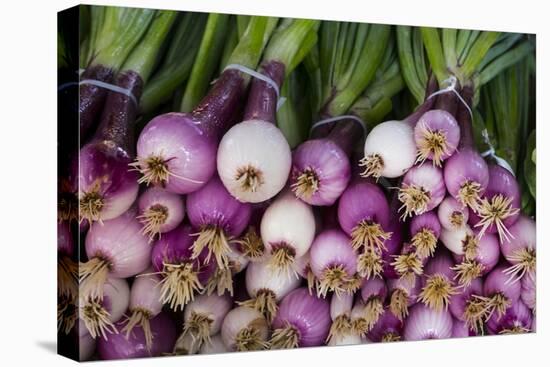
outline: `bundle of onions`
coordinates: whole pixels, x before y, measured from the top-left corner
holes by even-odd
[[[151,187],[144,191],[140,196],[137,202],[138,206],[138,219],[143,225],[143,233],[148,235],[152,241],[156,236],[170,231],[177,227],[182,221],[185,215],[184,204],[182,197],[159,187]]]
[[[408,341],[413,340],[442,339],[449,338],[452,336],[453,324],[453,319],[449,311],[443,309],[437,310],[420,303],[412,307],[412,308],[404,326],[403,333],[404,340]]]
[[[128,310],[130,311],[130,315],[127,320],[127,323],[121,331],[128,337],[134,328],[139,325],[143,331],[148,349],[152,347],[153,338],[150,325],[150,320],[158,315],[162,310],[160,283],[161,279],[157,274],[153,274],[153,269],[151,267],[137,276],[132,284],[130,292],[130,297]]]
[[[368,333],[367,335],[370,340],[374,342],[390,342],[397,341],[401,340],[403,327],[403,321],[395,316],[393,312],[386,308],[376,323]]]
[[[421,289],[421,281],[420,277],[414,277],[413,279],[401,278],[388,280],[387,284],[390,295],[390,300],[389,309],[399,320],[403,321],[408,314],[408,308],[416,303]]]
[[[277,315],[272,323],[273,333],[270,342],[272,349],[281,349],[302,347],[317,346],[321,345],[327,339],[331,325],[330,306],[328,301],[309,294],[308,288],[298,288],[289,293],[281,302]]]
[[[175,11],[158,11],[152,19],[150,27],[144,27],[147,31],[122,65],[122,71],[118,73],[113,82],[116,86],[129,91],[129,95],[113,91],[107,92],[105,103],[98,128],[93,137],[80,151],[78,169],[79,206],[81,218],[90,222],[112,219],[127,211],[136,199],[138,192],[137,173],[127,168],[134,158],[133,130],[143,85],[150,76],[159,51],[177,15]],[[112,51],[117,54],[123,50],[118,48]]]
[[[383,192],[376,184],[363,179],[357,179],[349,185],[340,198],[338,205],[338,218],[342,230],[351,237],[351,243],[354,249],[360,253],[358,260],[358,273],[369,278],[373,276],[379,276],[382,270],[381,252],[385,249],[384,241],[391,237],[391,233],[387,231],[390,221],[390,209],[386,198]]]
[[[454,116],[446,110],[442,109],[435,109],[426,112],[420,117],[414,128],[414,139],[418,150],[417,155],[417,162],[423,162],[426,160],[431,160],[433,165],[440,167],[444,161],[453,155],[458,146],[460,138],[460,128]]]
[[[436,248],[441,231],[441,225],[437,214],[433,211],[427,211],[412,218],[409,225],[409,230],[411,238],[410,243],[415,249],[416,254],[422,259],[432,256]]]
[[[491,271],[498,263],[500,255],[499,242],[497,236],[487,233],[481,235],[475,234],[472,236],[467,236],[467,238],[463,243],[463,254],[458,264],[453,267],[456,273],[456,278],[460,285],[468,285],[472,280],[485,275]]]
[[[227,128],[240,105],[248,80],[240,71],[233,69],[226,69],[219,77],[208,93],[190,114],[176,112],[163,114],[152,119],[141,132],[137,142],[137,159],[133,166],[142,174],[140,181],[149,184],[161,185],[169,191],[180,194],[186,194],[194,191],[206,184],[215,172],[217,144],[222,134]],[[253,17],[228,60],[228,64],[239,64],[249,67],[255,67],[258,61],[264,46],[264,37],[269,35],[267,28],[268,18],[262,17]]]
[[[141,225],[135,217],[135,210],[130,210],[121,216],[103,223],[94,223],[86,234],[85,249],[88,261],[79,265],[80,291],[81,297],[88,298],[101,298],[103,293],[102,288],[108,276],[116,278],[127,278],[139,274],[147,268],[150,262],[151,248],[147,237],[142,234]]]
[[[258,311],[252,308],[244,306],[240,306],[231,310],[224,318],[221,330],[221,337],[226,347],[233,351],[249,351],[265,349],[268,347],[269,328],[268,323],[264,316]]]
[[[511,306],[519,300],[521,292],[521,282],[509,282],[509,276],[505,273],[506,267],[505,265],[497,265],[486,277],[483,286],[483,297],[478,297],[482,307],[482,311],[486,321],[490,319],[496,311],[497,318],[502,317],[510,306]]]
[[[477,335],[483,333],[484,329],[484,322],[483,305],[479,298],[483,292],[483,283],[480,277],[472,280],[469,284],[459,288],[457,293],[451,296],[449,307],[451,313],[455,319],[463,321],[468,326],[469,330]]]
[[[533,315],[529,308],[520,300],[518,300],[511,305],[501,317],[500,317],[495,314],[487,321],[487,328],[490,334],[496,335],[499,334],[518,334],[530,332],[532,329]]]
[[[456,230],[462,227],[468,222],[469,216],[469,212],[468,208],[463,205],[454,198],[448,195],[440,204],[438,207],[437,212],[440,224],[445,229],[450,230],[448,231]]]
[[[398,198],[402,205],[400,210],[403,210],[402,219],[416,215],[420,215],[437,207],[444,198],[446,193],[442,170],[426,161],[425,163],[413,166],[407,172],[403,178],[401,184],[399,191]]]
[[[353,304],[353,295],[349,294],[343,294],[341,295],[335,295],[331,298],[330,309],[330,314],[332,322],[326,341],[328,343],[337,342],[344,339],[349,335],[353,334],[352,329],[351,313]]]
[[[261,222],[261,236],[266,250],[269,255],[269,261],[271,265],[277,272],[290,274],[293,271],[292,266],[296,259],[306,254],[312,244],[315,234],[315,220],[312,209],[309,205],[298,199],[289,191],[285,191],[271,204],[265,212]]]
[[[351,244],[350,238],[343,232],[338,229],[328,229],[317,235],[309,251],[311,269],[317,280],[317,295],[324,298],[330,290],[338,296],[345,292],[352,293],[360,286],[360,278],[356,276],[357,270],[357,254]]]
[[[163,278],[160,284],[162,303],[168,303],[172,309],[177,310],[178,308],[183,309],[184,305],[194,299],[195,293],[200,292],[214,271],[215,265],[213,262],[206,264],[203,263],[204,257],[195,259],[192,258],[193,230],[188,225],[180,225],[175,229],[167,233],[160,239],[154,243],[151,258],[154,270]]]
[[[191,354],[200,349],[203,345],[211,343],[211,336],[217,334],[221,329],[222,323],[225,317],[230,310],[232,305],[232,299],[226,295],[224,296],[212,295],[199,295],[193,301],[189,302],[185,308],[184,317],[183,331],[177,340],[176,345],[180,345],[184,338],[189,338],[191,345],[187,347],[185,352]],[[182,349],[177,351],[181,353]]]
[[[422,279],[422,289],[419,295],[419,300],[428,307],[438,311],[448,308],[450,297],[457,292],[454,281],[455,273],[452,269],[454,262],[449,252],[445,250],[441,250],[436,253],[434,257],[429,260],[424,269],[424,276]]]
[[[489,168],[489,183],[482,197],[477,211],[471,214],[469,219],[471,224],[476,227],[480,227],[480,234],[489,233],[498,233],[501,242],[509,240],[513,240],[508,228],[514,224],[519,218],[521,205],[521,195],[519,185],[511,172],[500,166],[492,164]]]
[[[130,291],[128,284],[125,279],[112,278],[108,278],[104,286],[104,295],[102,299],[97,298],[99,297],[81,299],[79,306],[79,311],[80,317],[90,335],[95,339],[99,336],[108,339],[109,334],[118,334],[118,329],[114,323],[120,320],[123,316],[129,305]]]
[[[298,19],[278,28],[266,49],[264,57],[259,69],[260,73],[268,77],[276,86],[256,78],[252,81],[248,99],[244,114],[244,121],[233,126],[223,137],[218,148],[217,167],[220,177],[228,191],[239,200],[245,202],[260,202],[270,199],[283,189],[287,181],[291,166],[291,151],[285,136],[275,125],[278,96],[276,89],[280,88],[284,78],[305,55],[300,48],[319,21]]]
[[[263,314],[270,324],[277,313],[278,308],[277,304],[290,292],[295,289],[300,285],[300,278],[292,276],[290,277],[285,276],[281,277],[273,276],[270,265],[266,262],[254,262],[249,265],[246,271],[246,289],[251,299],[239,303],[240,305],[247,306],[255,309]]]
[[[220,269],[228,269],[228,255],[231,251],[229,245],[231,241],[242,233],[248,224],[251,213],[251,208],[249,204],[241,203],[227,191],[218,177],[215,174],[205,186],[187,196],[186,205],[189,221],[198,232],[192,247],[193,251],[192,257],[196,258],[204,251],[208,251],[205,259],[208,263],[212,256]]]
[[[171,318],[166,313],[161,313],[150,320],[150,326],[153,342],[150,348],[147,345],[145,334],[141,326],[137,326],[131,331],[129,338],[122,334],[111,334],[108,339],[102,338],[98,340],[97,347],[97,351],[100,358],[105,360],[153,357],[157,357],[172,352],[177,337],[175,324]],[[123,324],[120,322],[115,324],[115,328],[122,328]]]
[[[533,279],[536,268],[536,228],[535,221],[526,216],[521,215],[513,226],[509,227],[509,234],[514,239],[504,240],[500,243],[500,249],[503,255],[511,265],[506,271],[510,278],[516,281],[523,278],[527,274],[531,275]]]

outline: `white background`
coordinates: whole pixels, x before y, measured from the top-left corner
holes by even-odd
[[[62,366],[74,363],[55,355],[56,315],[55,262],[56,138],[56,12],[76,3],[62,0],[48,1],[3,0],[0,15],[0,173],[0,364],[5,366],[18,365]],[[316,1],[312,0],[121,0],[110,0],[109,4],[164,8],[376,22],[395,24],[427,25],[527,32],[537,33],[538,155],[538,295],[537,335],[490,337],[412,343],[382,344],[348,347],[304,349],[300,350],[138,360],[119,362],[102,362],[102,366],[128,365],[137,366],[179,366],[183,365],[218,366],[282,366],[346,366],[350,365],[373,366],[397,365],[448,366],[490,365],[507,366],[540,365],[537,361],[547,355],[550,347],[549,290],[548,212],[550,207],[545,182],[548,177],[548,146],[550,115],[545,109],[549,104],[549,73],[543,68],[550,66],[548,51],[550,13],[541,0],[487,1],[355,0]],[[88,3],[105,4],[98,0]]]

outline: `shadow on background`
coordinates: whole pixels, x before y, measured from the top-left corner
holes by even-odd
[[[57,342],[55,341],[37,341],[36,344],[40,347],[47,351],[52,353],[57,354]]]

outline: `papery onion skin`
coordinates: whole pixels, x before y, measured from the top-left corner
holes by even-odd
[[[298,197],[311,205],[322,206],[329,206],[335,203],[347,186],[351,177],[351,167],[349,159],[346,153],[336,143],[329,139],[313,139],[305,142],[298,146],[293,153],[292,167],[290,179],[291,185],[296,185],[301,175],[309,171],[313,173],[317,181],[317,189],[311,194],[301,194],[294,188],[294,193]]]
[[[411,308],[410,313],[405,322],[403,333],[404,340],[410,341],[414,340],[441,339],[449,338],[452,336],[453,324],[453,319],[449,311],[445,310],[437,311],[420,303]]]
[[[163,223],[158,226],[158,233],[165,233],[174,229],[181,223],[185,216],[184,204],[183,200],[180,196],[159,187],[150,187],[142,193],[138,199],[138,203],[139,215],[142,216],[146,215],[148,210],[156,208],[161,208],[166,211],[166,218]]]
[[[290,172],[292,159],[289,145],[281,131],[272,123],[259,120],[249,120],[234,126],[223,137],[218,148],[217,161],[218,172],[224,185],[230,193],[240,201],[255,203],[264,201],[273,197],[282,190],[286,183]],[[258,187],[253,188],[243,187],[240,174],[248,168],[253,169],[257,175]]]
[[[494,313],[487,323],[487,327],[489,334],[496,335],[504,333],[516,333],[531,332],[533,318],[531,310],[520,300],[518,300],[511,305],[501,317]]]
[[[125,278],[133,276],[145,270],[149,266],[151,251],[151,247],[146,236],[141,233],[141,225],[135,217],[134,211],[129,211],[124,214],[114,219],[101,223],[94,223],[87,234],[85,247],[87,257],[91,259],[96,257],[105,260],[109,263],[109,272],[111,276],[119,278]]]
[[[128,339],[123,333],[113,334],[109,335],[108,341],[102,338],[98,340],[97,350],[100,359],[106,360],[136,358],[151,357],[161,356],[161,355],[172,352],[176,339],[176,330],[174,321],[167,315],[162,313],[150,320],[151,331],[153,335],[153,343],[149,351],[148,350],[144,333],[141,327],[137,326],[133,329]],[[122,329],[123,325],[119,322],[115,326]]]
[[[331,325],[330,306],[328,301],[309,294],[308,288],[298,288],[289,293],[281,302],[278,313],[272,324],[274,329],[284,328],[289,324],[298,330],[299,334],[298,347],[306,347],[322,345],[326,339]]]

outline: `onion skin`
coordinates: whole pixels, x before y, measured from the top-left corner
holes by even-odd
[[[148,238],[141,233],[141,225],[135,217],[135,213],[131,210],[120,216],[112,220],[106,221],[102,224],[94,223],[91,229],[87,232],[85,247],[87,257],[90,259],[98,257],[109,261],[109,272],[112,277],[121,278],[127,278],[140,273],[148,267],[150,261],[151,251],[151,246],[149,245]]]
[[[309,294],[308,288],[298,288],[289,293],[281,302],[278,313],[272,324],[274,329],[284,328],[289,324],[298,330],[299,334],[298,346],[303,347],[318,346],[323,344],[327,337],[331,325],[330,308],[329,302],[325,300]]]
[[[452,336],[453,324],[453,319],[449,311],[443,310],[437,311],[419,303],[411,308],[410,315],[406,320],[403,332],[404,340],[410,341],[415,340],[440,339],[450,338]]]
[[[487,323],[487,327],[489,334],[494,335],[505,333],[516,333],[531,332],[533,318],[531,310],[520,300],[518,300],[511,305],[501,317],[494,313]]]
[[[123,333],[109,335],[108,341],[102,338],[98,340],[97,349],[99,357],[104,360],[155,357],[172,352],[177,337],[174,321],[167,315],[162,313],[150,320],[151,331],[153,335],[153,342],[152,347],[148,351],[146,344],[145,336],[143,330],[140,326],[135,326],[128,339]],[[123,325],[120,322],[115,325],[121,329]]]
[[[296,196],[311,205],[320,206],[329,206],[334,204],[346,188],[351,178],[351,167],[348,155],[342,149],[339,145],[329,139],[313,139],[305,142],[298,146],[293,153],[292,166],[290,182]],[[318,188],[311,195],[305,194],[299,194],[298,190],[294,189],[300,176],[309,170],[313,172],[316,178]]]

